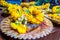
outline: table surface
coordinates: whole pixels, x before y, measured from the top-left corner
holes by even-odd
[[[36,40],[60,40],[60,25],[56,24],[55,23],[53,24],[54,25],[54,29],[53,32],[48,35],[42,38],[39,39],[36,39]],[[1,32],[1,30],[0,30],[0,40],[19,40],[19,39],[15,39],[5,35],[5,34]],[[0,19],[1,19],[1,15],[0,15]],[[0,13],[1,14],[1,13]],[[1,21],[1,20],[0,20]]]

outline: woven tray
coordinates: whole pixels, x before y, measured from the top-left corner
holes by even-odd
[[[2,20],[1,23],[0,28],[2,32],[8,36],[13,37],[16,39],[16,38],[21,39],[34,39],[46,36],[47,35],[53,31],[53,26],[51,22],[51,21],[46,18],[45,18],[44,22],[45,21],[48,26],[40,27],[42,28],[39,27],[30,32],[29,32],[25,34],[20,34],[12,29],[11,28],[10,23],[10,19],[8,18],[6,18]]]
[[[45,17],[51,20],[53,23],[60,24],[60,20],[55,20],[50,17],[46,14],[45,13]]]

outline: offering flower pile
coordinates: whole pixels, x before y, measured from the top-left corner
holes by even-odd
[[[54,6],[52,9],[52,11],[47,13],[49,17],[53,19],[54,20],[60,20],[60,6]]]
[[[2,17],[4,17],[4,18],[1,22],[1,26],[0,24],[2,32],[6,34],[8,35],[6,36],[15,37],[13,38],[23,39],[21,38],[25,39],[29,38],[27,39],[34,39],[39,38],[45,36],[50,33],[51,33],[53,29],[53,25],[52,25],[51,21],[44,17],[44,13],[50,10],[49,9],[50,4],[49,3],[41,5],[42,6],[37,6],[36,7],[35,2],[26,3],[24,2],[19,5],[17,4],[12,4],[2,0],[0,1],[0,5],[2,5],[4,9],[3,10]]]
[[[34,26],[38,26],[43,22],[44,18],[44,15],[41,10],[37,8],[34,6],[30,6],[27,8],[28,7],[24,7],[14,4],[16,5],[12,4],[8,4],[8,3],[4,1],[2,2],[1,0],[1,4],[4,6],[6,6],[6,9],[4,11],[5,13],[10,14],[11,26],[12,28],[16,30],[20,33],[26,33],[28,29],[32,29],[36,27]],[[31,3],[30,2],[30,4],[31,4]],[[7,10],[8,10],[8,11],[7,12]]]

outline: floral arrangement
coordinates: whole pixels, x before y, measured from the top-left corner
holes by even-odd
[[[42,23],[44,19],[44,15],[41,10],[36,8],[37,7],[31,6],[27,8],[28,7],[23,7],[23,8],[20,6],[16,4],[10,4],[4,1],[2,1],[0,2],[3,6],[7,6],[6,7],[9,12],[6,14],[10,14],[11,21],[11,25],[13,29],[18,29],[16,30],[20,33],[26,33],[27,29],[27,23],[35,24],[38,25]],[[35,3],[31,3],[29,4],[33,4]],[[6,12],[6,10],[3,11]],[[13,21],[15,22],[12,22]]]
[[[37,6],[36,7],[35,2],[25,3],[26,2],[22,3],[21,4],[21,5],[16,4],[12,4],[7,2],[3,0],[0,1],[0,6],[1,4],[4,8],[3,12],[5,12],[1,15],[5,18],[1,21],[1,28],[2,32],[8,35],[8,36],[20,39],[24,38],[22,39],[28,39],[26,38],[30,39],[34,39],[39,38],[45,36],[50,33],[51,33],[51,32],[53,28],[53,26],[51,22],[49,22],[51,21],[44,17],[44,15],[43,10],[47,11],[49,8],[50,4],[49,3],[45,4],[44,4],[41,6]]]
[[[60,6],[53,6],[52,11],[50,12],[48,12],[48,16],[54,20],[60,20]]]

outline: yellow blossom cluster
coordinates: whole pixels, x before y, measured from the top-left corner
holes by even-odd
[[[60,12],[60,6],[54,6],[52,9],[52,11],[53,13]]]
[[[11,22],[11,27],[16,30],[21,34],[22,32],[22,34],[26,33],[27,27],[27,26],[22,24],[16,25],[15,23]]]
[[[49,14],[48,16],[55,20],[60,20],[60,16],[59,15],[55,13],[56,14]]]
[[[41,24],[39,23],[43,22],[44,18],[44,14],[42,12],[39,8],[41,6],[30,6],[27,8],[28,7],[23,7],[19,5],[15,4],[11,4],[6,2],[7,1],[0,1],[0,4],[7,7],[9,11],[9,13],[12,15],[10,17],[14,19],[15,21],[23,15],[25,15],[26,19],[27,17],[27,22],[30,22],[34,24]],[[18,23],[18,25],[12,22],[11,21],[11,25],[13,29],[15,29],[20,33],[26,33],[27,29],[27,26],[21,23]],[[30,4],[34,4],[34,2],[30,2]],[[8,14],[8,13],[7,12],[7,14]]]
[[[52,13],[48,14],[48,16],[55,20],[60,20],[60,6],[53,6],[52,11]]]

